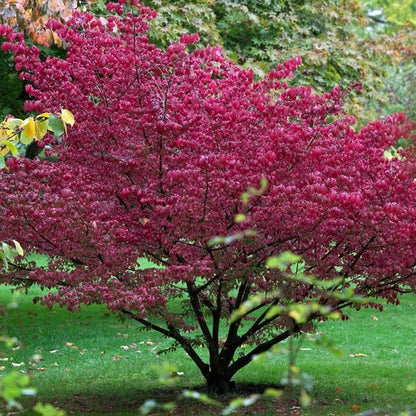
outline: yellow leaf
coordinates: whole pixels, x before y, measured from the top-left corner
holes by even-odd
[[[75,122],[73,114],[68,110],[64,109],[62,109],[61,114],[62,121],[66,124],[68,124],[71,126],[73,126]]]
[[[26,138],[32,140],[33,140],[35,136],[35,122],[32,116],[27,119],[23,121],[22,125],[24,125],[23,132]]]
[[[24,253],[22,248],[19,242],[15,240],[13,240],[13,241],[15,248],[16,252],[21,256],[23,256]]]
[[[9,129],[5,127],[1,127],[0,130],[0,140],[4,141],[7,140],[15,140],[16,133],[12,130]]]
[[[36,120],[35,125],[35,136],[36,140],[40,141],[45,135],[47,132],[48,126],[48,122],[44,120],[45,121],[40,121]]]

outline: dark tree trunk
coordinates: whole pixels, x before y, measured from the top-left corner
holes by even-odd
[[[216,374],[211,372],[206,380],[209,394],[215,394],[220,395],[222,394],[233,393],[237,391],[237,387],[235,381],[231,380],[231,376],[229,376],[222,374]]]

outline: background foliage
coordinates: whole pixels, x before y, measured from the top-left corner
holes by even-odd
[[[396,110],[412,111],[409,94],[397,89],[397,80],[405,88],[411,87],[412,83],[408,77],[411,70],[405,65],[411,65],[414,58],[413,44],[414,32],[402,30],[406,22],[405,17],[410,15],[415,6],[415,1],[397,2],[390,1],[383,12],[389,24],[381,25],[371,18],[371,11],[379,9],[379,1],[359,2],[355,0],[337,1],[292,1],[222,0],[218,1],[202,0],[196,2],[156,0],[144,0],[143,3],[158,10],[158,19],[151,23],[150,38],[160,46],[165,46],[170,42],[177,39],[183,31],[198,32],[201,37],[200,45],[221,44],[229,57],[245,67],[253,69],[259,77],[279,63],[298,55],[303,57],[303,65],[295,75],[294,83],[313,86],[317,92],[328,91],[337,85],[347,88],[350,83],[361,82],[363,89],[349,96],[348,111],[365,120]],[[392,100],[395,106],[387,105]]]
[[[349,95],[348,110],[364,121],[394,111],[406,111],[411,118],[415,117],[414,104],[415,90],[414,51],[415,1],[347,0],[340,2],[331,0],[313,1],[284,0],[280,1],[234,0],[197,0],[192,2],[181,0],[143,0],[142,4],[158,11],[158,18],[150,23],[149,37],[157,46],[165,47],[184,33],[198,32],[201,39],[197,46],[220,45],[235,62],[252,69],[257,76],[262,75],[280,63],[297,55],[301,55],[304,63],[295,75],[294,83],[311,84],[317,92],[328,91],[338,84],[346,88],[352,82],[362,82],[363,89]],[[55,33],[45,27],[50,17],[66,20],[76,8],[89,8],[96,14],[108,16],[105,8],[106,0],[77,1],[73,0],[7,0],[0,9],[0,23],[6,23],[23,32],[32,41],[43,46],[45,55],[62,55],[61,41]],[[22,117],[22,104],[26,97],[23,86],[12,69],[11,58],[6,54],[0,54],[0,84],[4,93],[0,98],[0,117],[10,113]]]

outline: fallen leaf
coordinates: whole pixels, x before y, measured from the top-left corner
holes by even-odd
[[[119,355],[117,355],[113,357],[112,358],[113,361],[117,361],[121,359],[123,357]]]
[[[343,391],[344,390],[340,387],[337,387],[334,389],[335,393],[342,393]]]
[[[21,363],[12,363],[12,366],[15,367],[19,367],[24,365],[26,363],[23,362],[19,362]]]
[[[42,356],[43,355],[38,354],[34,354],[32,358],[34,362],[39,363],[39,362],[44,360]]]
[[[352,405],[351,408],[353,411],[359,411],[363,408],[359,405]]]

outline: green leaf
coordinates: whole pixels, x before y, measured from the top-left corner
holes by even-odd
[[[183,397],[195,399],[202,403],[203,403],[216,406],[221,406],[221,403],[211,398],[207,395],[196,391],[184,390],[182,393]]]
[[[241,214],[237,214],[234,218],[235,223],[239,224],[240,223],[244,222],[246,218],[246,216],[244,214],[240,213]]]
[[[241,318],[246,315],[249,311],[261,304],[263,300],[261,296],[257,295],[256,295],[245,301],[235,310],[234,310],[229,319],[231,323]]]
[[[20,142],[25,145],[29,145],[33,140],[33,136],[29,136],[25,131],[26,130],[23,130],[20,135]]]
[[[283,390],[271,388],[267,388],[262,395],[266,397],[277,398],[281,397],[283,394]]]
[[[7,260],[13,260],[14,256],[12,252],[11,248],[8,244],[3,242],[2,245],[2,250]]]
[[[14,155],[18,154],[18,150],[17,148],[11,141],[7,140],[8,141],[4,141],[2,144],[8,148],[10,153],[14,156]]]
[[[55,137],[59,137],[63,135],[65,131],[65,128],[63,123],[61,119],[55,115],[50,113],[49,118],[48,129],[53,133]]]
[[[65,416],[66,413],[62,410],[56,408],[50,404],[43,404],[39,402],[38,402],[33,409],[35,411],[41,415],[44,416]]]
[[[242,397],[237,398],[231,401],[227,407],[223,410],[222,415],[228,415],[234,413],[234,411],[241,407],[246,407],[251,405],[258,401],[258,399],[262,396],[258,394],[253,394],[249,396],[244,398]]]
[[[277,268],[283,271],[293,264],[297,263],[301,261],[301,257],[289,251],[286,251],[277,256],[273,256],[268,258],[266,262],[266,267],[271,269],[276,268]]]
[[[8,270],[8,263],[6,258],[2,250],[0,250],[0,260],[3,264],[6,271]]]
[[[274,317],[276,317],[282,313],[286,308],[277,305],[273,305],[267,312],[265,319],[270,319]]]
[[[23,120],[16,118],[10,118],[7,120],[7,124],[8,126],[11,130],[15,130],[20,127],[23,121]]]

